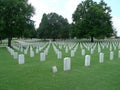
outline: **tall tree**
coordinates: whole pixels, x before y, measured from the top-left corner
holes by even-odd
[[[45,38],[50,38],[49,28],[48,25],[49,25],[48,22],[48,18],[46,14],[44,13],[40,24],[38,29],[37,30],[37,31],[39,35],[38,34],[39,38],[40,38],[47,39]]]
[[[37,31],[38,31],[40,39],[41,38],[45,38],[43,39],[47,38],[51,38],[54,39],[59,38],[57,39],[61,38],[59,39],[64,39],[69,37],[69,24],[67,20],[68,19],[63,18],[62,16],[55,13],[51,13],[49,14],[43,14],[43,16],[41,22]]]
[[[34,13],[34,8],[30,5],[32,4],[28,4],[28,0],[0,0],[0,3],[2,11],[1,9],[0,12],[1,15],[0,16],[1,16],[0,21],[2,21],[5,23],[0,27],[4,28],[2,30],[4,34],[5,34],[8,39],[8,46],[12,47],[11,46],[11,41],[13,37],[21,37],[23,36],[23,32],[29,27],[27,26],[33,22],[34,21],[30,20],[31,17]]]
[[[28,27],[24,30],[23,35],[24,38],[32,38],[30,39],[35,38],[37,37],[37,30],[36,32],[34,22],[30,21],[32,22],[25,27]]]
[[[91,37],[91,42],[93,42],[93,37],[109,37],[113,35],[113,29],[111,19],[112,18],[110,14],[111,12],[110,6],[109,8],[106,3],[102,0],[98,3],[93,1],[94,0],[86,0],[84,1],[78,5],[72,17],[73,17],[73,22],[74,28],[76,32],[76,36],[80,38],[84,37],[88,37],[87,38]]]

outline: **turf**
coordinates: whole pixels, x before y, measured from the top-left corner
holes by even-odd
[[[101,52],[104,52],[105,56],[105,60],[104,63],[100,64],[99,61],[98,55],[99,57],[99,55],[97,51],[97,48],[95,49],[94,54],[91,55],[91,66],[87,67],[84,66],[84,62],[85,56],[82,56],[81,53],[81,49],[79,45],[75,54],[75,57],[71,57],[71,63],[72,69],[69,71],[63,71],[63,59],[65,57],[70,57],[70,50],[68,54],[65,53],[65,49],[64,46],[61,50],[63,54],[63,57],[62,59],[58,60],[51,44],[47,57],[46,58],[46,61],[42,62],[39,60],[40,54],[35,54],[35,57],[31,58],[29,54],[25,55],[25,64],[19,65],[17,59],[13,59],[13,58],[7,50],[6,48],[0,48],[0,90],[120,90],[120,60],[118,57],[118,53],[119,49],[113,50],[115,55],[114,60],[112,61],[109,60],[109,47],[107,48],[102,49]],[[52,73],[52,66],[53,66],[56,65],[58,69],[58,72],[56,73]],[[90,54],[91,53],[87,50],[86,49],[86,54]],[[58,48],[58,44],[56,44],[57,49]],[[41,51],[42,52],[44,49]]]

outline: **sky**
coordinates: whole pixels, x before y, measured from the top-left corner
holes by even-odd
[[[45,12],[47,14],[53,12],[54,12],[58,14],[63,16],[63,17],[68,19],[69,23],[73,22],[72,21],[72,15],[76,9],[77,5],[83,1],[85,0],[28,0],[28,2],[32,4],[32,5],[35,9],[35,14],[32,18],[33,21],[34,19],[36,28],[38,28],[42,18],[42,16]],[[117,35],[120,36],[120,11],[119,13],[120,7],[120,0],[104,0],[104,2],[108,4],[106,5],[110,7],[112,11],[111,14],[114,28],[117,30]],[[100,0],[99,0],[95,0],[93,1],[100,2]]]

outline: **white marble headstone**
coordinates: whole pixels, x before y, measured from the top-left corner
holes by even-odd
[[[68,53],[68,47],[66,47],[65,52]]]
[[[90,55],[86,55],[85,58],[85,66],[90,66]]]
[[[71,50],[71,57],[74,57],[75,53],[75,51],[73,50]]]
[[[91,49],[91,54],[95,53],[94,52],[94,49]]]
[[[36,48],[36,54],[40,51],[38,50],[40,49]]]
[[[25,60],[24,55],[25,54],[20,54],[18,60],[19,65],[20,64],[24,64],[24,58]]]
[[[10,50],[11,55],[14,55],[14,51],[15,50],[11,49]]]
[[[25,54],[27,54],[27,50],[25,48],[24,53]]]
[[[56,66],[53,66],[52,68],[52,72],[55,73],[58,71]]]
[[[118,52],[118,58],[120,58],[120,49]]]
[[[101,49],[99,45],[98,47],[98,53],[102,52],[101,51]]]
[[[100,53],[99,56],[99,62],[102,63],[104,62],[104,53]]]
[[[65,57],[67,58],[64,58],[64,66],[63,67],[64,71],[71,70],[71,59],[69,57]]]
[[[57,55],[58,59],[62,59],[62,52],[60,51],[58,51]]]
[[[18,52],[14,52],[14,59],[17,59],[18,57]]]
[[[30,57],[34,57],[34,51],[30,51]]]
[[[45,55],[46,57],[45,53],[40,53],[40,61],[45,61]]]
[[[85,55],[85,49],[82,49],[82,55]]]
[[[113,60],[114,58],[114,52],[111,51],[110,54],[110,60]]]
[[[23,52],[23,47],[21,45],[20,51]]]

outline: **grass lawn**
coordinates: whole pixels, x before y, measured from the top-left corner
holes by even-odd
[[[97,48],[95,49],[94,54],[91,55],[91,66],[87,67],[84,66],[84,58],[86,57],[81,55],[81,49],[79,45],[75,55],[76,56],[71,58],[71,63],[72,69],[69,71],[63,71],[63,58],[66,57],[66,56],[70,57],[70,50],[68,54],[65,53],[65,49],[63,47],[62,49],[63,57],[61,60],[58,60],[51,44],[47,57],[46,58],[46,61],[42,62],[39,61],[40,54],[35,54],[35,57],[31,58],[29,54],[25,55],[25,64],[19,65],[17,59],[13,59],[13,58],[7,50],[6,48],[0,48],[0,90],[120,90],[120,60],[118,57],[118,47],[115,51],[114,49],[114,60],[112,61],[109,60],[109,48],[105,48],[100,51],[105,53],[105,59],[103,63],[101,65],[99,62],[99,55],[97,51]],[[58,72],[56,73],[52,73],[52,66],[53,66],[56,65],[58,69]],[[86,50],[86,54],[90,54],[90,52]],[[58,45],[55,46],[58,47]]]

